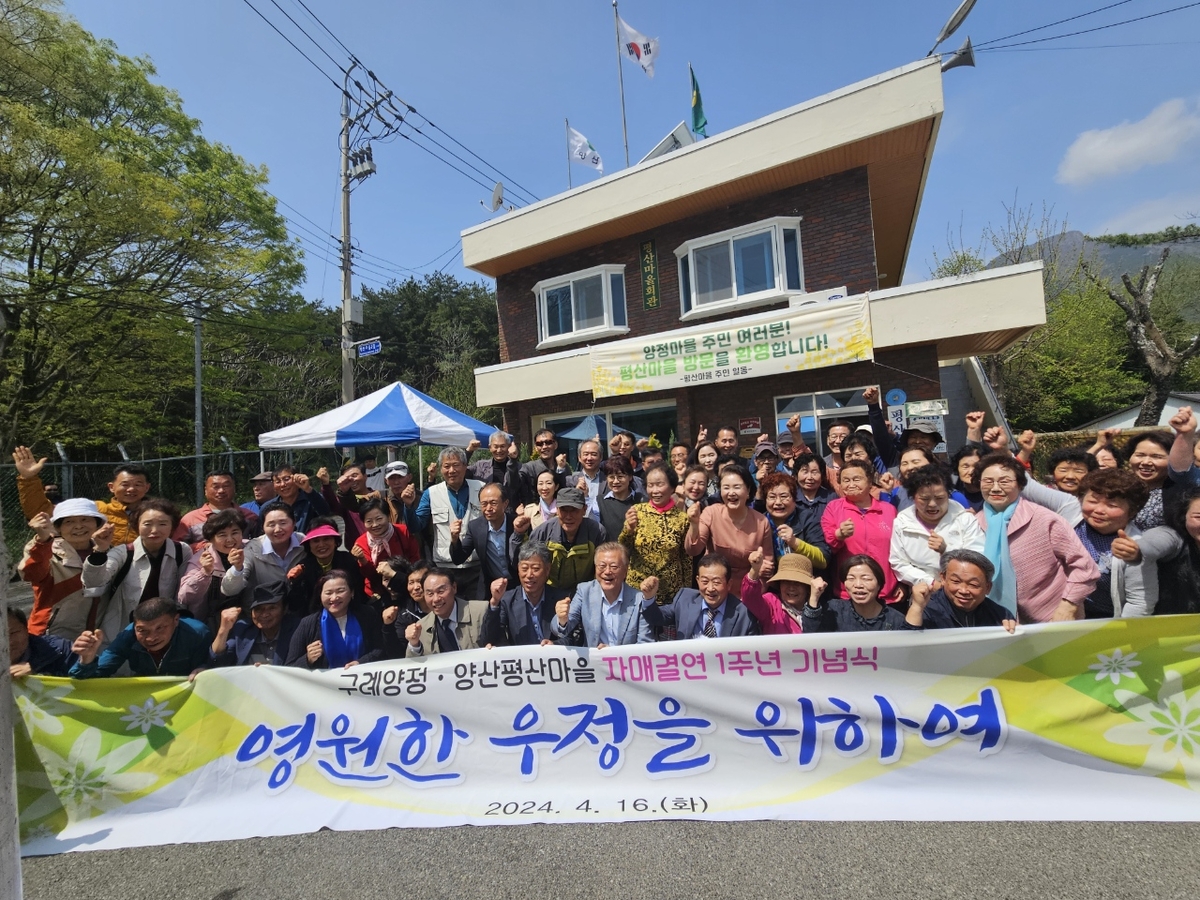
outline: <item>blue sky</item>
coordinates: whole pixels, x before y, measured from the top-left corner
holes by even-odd
[[[977,69],[959,68],[945,75],[945,115],[904,280],[925,280],[950,231],[977,245],[983,226],[1004,222],[1004,204],[1036,205],[1084,232],[1161,229],[1200,209],[1200,7],[1036,47],[1087,48],[978,53]],[[609,173],[623,165],[612,9],[608,0],[449,0],[426,4],[360,0],[307,0],[308,7],[398,96],[542,199],[567,188],[564,116],[600,150]],[[306,229],[307,297],[335,302],[340,296],[336,256],[318,249],[310,231],[337,233],[339,92],[241,0],[66,0],[65,9],[96,35],[110,39],[127,55],[150,57],[162,83],[178,91],[209,137],[270,171],[272,191],[305,218],[280,208]],[[951,0],[812,2],[625,0],[620,13],[631,26],[662,41],[654,79],[624,63],[631,160],[637,160],[688,113],[690,60],[701,87],[711,135],[924,56],[956,4]],[[365,253],[362,281],[377,285],[412,268],[426,273],[442,265],[459,277],[478,278],[449,253],[460,231],[489,217],[479,202],[490,194],[401,139],[373,148],[378,173],[356,188],[352,201],[354,241]],[[969,19],[942,49],[954,50],[968,34],[977,44],[1104,6],[1113,0],[980,0]],[[1027,40],[1133,18],[1184,4],[1188,0],[1128,0],[1107,11],[1014,40]],[[330,72],[332,64],[288,23],[270,0],[252,1]],[[345,53],[311,22],[294,0],[276,0],[341,60]],[[575,185],[597,176],[574,166]]]

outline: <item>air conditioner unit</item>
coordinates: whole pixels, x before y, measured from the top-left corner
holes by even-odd
[[[844,286],[842,287],[791,296],[789,303],[790,308],[804,307],[821,304],[836,303],[846,300],[848,296],[848,289]]]

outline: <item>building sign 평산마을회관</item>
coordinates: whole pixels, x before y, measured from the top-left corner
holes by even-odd
[[[641,243],[639,257],[642,284],[643,306],[643,311],[650,311],[658,309],[660,305],[659,280],[656,246],[655,241],[649,240]]]

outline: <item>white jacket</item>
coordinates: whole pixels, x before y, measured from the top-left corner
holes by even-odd
[[[940,570],[941,554],[929,548],[930,531],[918,520],[914,506],[899,512],[893,524],[889,558],[889,562],[898,580],[910,584],[933,581]],[[979,525],[974,513],[952,499],[946,514],[933,530],[945,540],[945,550],[969,549],[982,552],[985,544],[985,534]]]
[[[140,537],[133,542],[132,561],[125,577],[98,612],[97,624],[103,631],[105,646],[130,623],[130,614],[139,603],[152,567]],[[176,599],[182,573],[191,555],[189,545],[168,540],[161,564],[157,595],[171,601]],[[85,558],[80,578],[85,589],[107,590],[126,560],[128,553],[126,545],[120,544],[108,550],[105,565],[98,567]]]

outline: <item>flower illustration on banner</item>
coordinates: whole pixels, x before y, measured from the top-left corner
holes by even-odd
[[[164,717],[170,718],[169,701],[163,701],[156,704],[153,697],[148,697],[142,706],[134,705],[128,707],[129,713],[119,719],[129,723],[125,730],[130,731],[140,728],[143,735],[148,733],[153,726],[165,727],[166,723]]]
[[[151,786],[158,779],[154,774],[142,772],[122,772],[147,748],[146,738],[138,738],[117,746],[101,757],[101,732],[89,726],[74,742],[65,760],[45,746],[38,750],[53,790],[72,818],[84,818],[120,807],[124,803],[116,795],[139,791]]]
[[[1102,653],[1097,654],[1098,662],[1089,666],[1088,669],[1096,672],[1095,681],[1101,681],[1108,677],[1114,685],[1119,684],[1122,677],[1135,678],[1133,669],[1141,665],[1141,661],[1137,659],[1137,652],[1132,652],[1127,655],[1119,648],[1115,648],[1109,657]]]
[[[1200,691],[1189,698],[1183,693],[1181,675],[1171,670],[1166,675],[1156,699],[1123,690],[1114,690],[1114,696],[1135,721],[1113,726],[1104,735],[1109,742],[1130,746],[1147,746],[1147,753],[1143,769],[1160,774],[1170,772],[1180,765],[1190,786],[1200,791]]]
[[[57,832],[48,825],[42,824],[21,832],[20,841],[23,844],[30,844],[39,840],[56,838]]]
[[[57,685],[52,687],[40,678],[26,678],[20,682],[15,702],[31,734],[37,729],[54,736],[63,732],[63,724],[57,717],[71,713],[75,709],[60,701],[75,690],[71,683]]]

